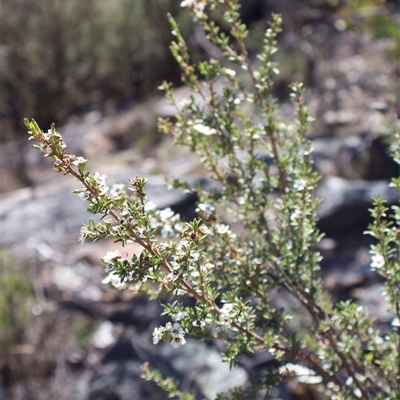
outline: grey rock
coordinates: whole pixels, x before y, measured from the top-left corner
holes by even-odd
[[[362,231],[366,229],[371,219],[370,214],[368,210],[372,204],[371,198],[379,195],[391,205],[395,204],[399,202],[399,193],[393,188],[388,187],[388,181],[381,181],[371,182],[360,180],[356,180],[352,181],[337,177],[332,176],[325,178],[316,191],[317,196],[323,200],[322,204],[319,208],[317,214],[319,219],[318,224],[318,228],[323,232],[331,236],[339,235],[353,231]]]
[[[215,399],[218,393],[224,393],[234,388],[245,384],[248,378],[245,370],[238,366],[230,369],[229,363],[224,363],[220,354],[214,347],[208,346],[203,342],[195,340],[189,339],[186,344],[178,349],[175,349],[170,346],[163,346],[161,354],[168,359],[176,370],[194,379],[197,385],[208,399]],[[187,372],[190,365],[190,373]]]

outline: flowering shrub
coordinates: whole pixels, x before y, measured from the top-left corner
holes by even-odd
[[[176,104],[172,87],[166,82],[161,87],[177,109],[176,118],[159,120],[160,131],[173,135],[177,146],[187,146],[200,157],[211,178],[219,184],[211,191],[175,179],[173,186],[199,194],[198,217],[187,223],[169,209],[159,210],[147,198],[144,178],[136,177],[130,180],[128,190],[121,184],[108,187],[105,176],[87,171],[85,159],[67,153],[63,139],[53,125],[48,132],[43,132],[35,121],[25,121],[31,138],[40,142],[35,147],[53,159],[55,170],[75,177],[83,185],[74,192],[88,204],[88,212],[104,217],[99,222],[92,220],[81,228],[80,241],[111,237],[123,245],[136,241],[141,247],[141,253],[123,257],[118,250],[106,254],[102,259],[108,274],[104,281],[118,289],[144,291],[154,298],[167,295],[170,300],[164,304],[165,313],[172,318],[166,325],[154,328],[153,344],[166,341],[176,348],[185,345],[188,336],[209,340],[217,337],[225,343],[224,360],[233,364],[244,354],[267,348],[281,366],[259,377],[251,391],[270,387],[289,377],[316,387],[324,396],[334,399],[399,399],[400,336],[398,330],[400,314],[400,279],[399,246],[400,207],[392,207],[391,214],[379,197],[372,211],[374,221],[368,232],[378,239],[372,250],[372,268],[384,276],[387,283],[385,294],[394,316],[393,331],[384,335],[375,327],[366,309],[350,301],[333,304],[318,275],[320,255],[315,248],[322,236],[316,228],[316,210],[320,201],[313,196],[319,177],[312,164],[312,145],[305,137],[312,119],[302,99],[302,84],[294,83],[291,89],[296,111],[292,121],[288,122],[280,118],[272,91],[274,79],[279,72],[273,60],[277,47],[276,37],[281,29],[280,17],[273,15],[264,39],[264,47],[255,64],[251,62],[245,46],[247,30],[240,20],[238,0],[186,0],[180,4],[188,8],[213,45],[221,49],[223,57],[193,64],[189,58],[186,45],[174,20],[169,17],[176,40],[171,45],[171,50],[182,70],[182,79],[194,94],[180,104]],[[176,383],[144,365],[143,370],[146,377],[154,380],[171,395],[184,399],[194,398],[188,393],[180,392]],[[393,155],[400,164],[400,133],[393,139]],[[224,33],[209,16],[219,12],[225,22]],[[283,309],[276,300],[278,292],[287,297],[287,306]],[[234,389],[232,396],[239,399],[245,397],[247,389]],[[196,300],[193,306],[184,306],[182,300],[185,295]],[[392,185],[400,190],[400,178],[392,180]]]

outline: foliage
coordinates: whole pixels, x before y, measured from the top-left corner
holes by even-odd
[[[390,10],[396,10],[396,4],[390,5],[390,1],[384,0],[345,0],[337,12],[337,16],[342,19],[346,26],[352,29],[356,29],[364,33],[369,34],[375,38],[389,38],[393,39],[393,45],[389,52],[389,56],[394,62],[398,60],[400,52],[400,39],[398,27],[398,23]]]
[[[108,253],[102,258],[108,274],[104,281],[119,289],[144,291],[154,298],[168,295],[163,311],[172,319],[164,326],[157,327],[153,333],[153,344],[163,340],[175,347],[184,346],[188,335],[208,340],[219,338],[225,343],[224,360],[234,365],[241,355],[267,348],[279,363],[279,367],[258,380],[257,386],[267,388],[283,379],[294,378],[319,390],[328,399],[397,399],[400,389],[398,380],[400,337],[396,331],[383,336],[375,326],[366,309],[350,301],[333,304],[318,277],[320,255],[315,248],[322,236],[316,228],[316,210],[319,204],[313,193],[319,178],[312,164],[312,145],[306,136],[312,119],[302,97],[302,84],[294,83],[291,87],[291,95],[296,111],[291,122],[281,120],[273,93],[274,79],[279,72],[272,56],[278,50],[276,37],[281,30],[281,18],[273,14],[264,38],[264,47],[257,56],[258,67],[251,62],[246,46],[247,28],[240,19],[238,2],[233,0],[186,0],[180,4],[187,7],[212,44],[220,49],[222,58],[193,63],[188,53],[188,47],[175,20],[169,17],[175,39],[170,48],[182,71],[182,81],[192,89],[192,96],[177,105],[171,84],[164,83],[161,87],[178,110],[175,120],[159,120],[160,131],[173,135],[177,146],[186,146],[198,155],[216,184],[212,191],[176,180],[171,185],[187,191],[194,191],[199,195],[198,217],[187,223],[169,209],[159,210],[147,200],[145,178],[131,178],[128,192],[122,184],[107,185],[106,174],[87,172],[85,159],[67,153],[65,141],[53,126],[45,133],[35,121],[24,120],[31,138],[39,142],[35,147],[53,160],[55,170],[75,177],[83,185],[75,191],[82,200],[88,202],[88,211],[102,219],[93,219],[82,227],[80,241],[110,236],[123,246],[133,241],[142,246],[142,253],[123,256],[118,250]],[[376,199],[372,214],[375,220],[368,231],[379,240],[372,248],[372,267],[387,279],[385,294],[395,317],[393,325],[400,319],[400,301],[399,286],[400,208],[392,207],[392,215],[380,199]],[[164,378],[145,364],[144,375],[157,382],[172,396],[191,398],[189,394],[179,392],[176,382]],[[230,29],[222,31],[209,15],[218,13]],[[275,300],[277,293],[290,299],[286,308],[280,307]],[[393,150],[398,161],[399,134],[393,137]],[[183,306],[183,295],[195,299],[194,306]],[[242,388],[232,392],[233,398],[243,398]],[[247,79],[237,73],[241,70],[247,71]],[[399,189],[399,179],[391,183]]]
[[[13,257],[9,251],[1,249],[0,294],[0,328],[2,387],[3,398],[17,399],[29,392],[30,399],[55,398],[60,400],[67,399],[75,388],[75,378],[73,374],[73,369],[65,368],[66,363],[72,366],[81,362],[80,358],[87,351],[89,342],[96,328],[95,321],[83,313],[77,313],[62,307],[57,307],[55,302],[42,291],[41,278],[35,269],[31,268],[32,260],[17,258]],[[63,369],[62,384],[59,384],[59,371]]]
[[[395,29],[395,24],[387,14],[387,12],[383,6],[387,3],[386,0],[348,0],[343,2],[340,12],[346,20],[349,25],[357,26],[364,31],[371,31],[375,37],[385,37],[396,36]]]
[[[95,109],[106,111],[107,105],[114,107],[126,101],[144,97],[155,90],[153,80],[172,79],[175,69],[168,51],[170,38],[168,22],[165,16],[167,10],[178,9],[171,0],[116,0],[111,2],[102,0],[59,0],[49,1],[5,0],[2,5],[3,22],[1,28],[3,73],[2,78],[4,119],[8,122],[3,139],[8,139],[16,130],[13,124],[20,123],[22,115],[35,116],[44,125],[56,120],[63,124],[69,116]],[[162,64],[163,69],[153,67]]]
[[[32,305],[33,291],[32,285],[26,271],[26,264],[17,261],[6,251],[2,248],[1,253],[1,263],[2,267],[0,275],[1,282],[0,301],[0,323],[1,339],[3,343],[9,346],[18,343],[21,337],[23,324],[27,316],[29,307]]]

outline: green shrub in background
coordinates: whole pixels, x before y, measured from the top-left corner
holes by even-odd
[[[166,82],[161,87],[179,112],[175,120],[160,120],[160,131],[173,135],[178,146],[186,146],[198,155],[209,172],[209,177],[218,183],[213,190],[189,187],[187,183],[175,180],[173,186],[198,193],[198,218],[186,223],[170,210],[158,210],[147,199],[144,178],[132,178],[127,192],[122,184],[108,187],[105,174],[87,172],[85,159],[66,153],[66,143],[54,127],[43,132],[36,122],[25,120],[31,138],[40,142],[35,147],[54,160],[54,170],[75,176],[83,185],[75,191],[82,200],[88,202],[88,212],[104,217],[100,222],[92,220],[81,228],[80,242],[111,236],[123,246],[132,242],[140,244],[143,251],[138,255],[123,255],[118,250],[107,253],[102,259],[108,272],[104,281],[119,289],[144,291],[154,298],[167,295],[170,300],[164,304],[165,313],[171,317],[170,322],[153,330],[153,344],[166,341],[176,348],[185,345],[188,336],[209,340],[217,337],[225,343],[223,359],[234,365],[242,355],[268,348],[278,362],[280,367],[266,369],[263,375],[254,380],[254,387],[234,390],[231,398],[241,399],[264,388],[268,390],[284,379],[293,378],[316,388],[325,399],[398,399],[400,391],[399,372],[400,266],[399,259],[400,237],[400,207],[392,207],[391,215],[381,199],[375,199],[374,220],[369,231],[378,241],[371,249],[372,258],[371,267],[386,278],[385,296],[393,314],[393,332],[384,335],[376,328],[366,309],[350,301],[333,304],[318,277],[320,255],[315,248],[322,236],[316,228],[316,210],[320,202],[312,195],[319,178],[312,165],[312,143],[305,138],[312,119],[302,100],[302,84],[293,83],[290,94],[297,111],[290,124],[279,119],[273,88],[278,69],[273,57],[277,49],[276,35],[281,31],[281,19],[274,14],[264,37],[264,45],[257,57],[259,61],[257,68],[250,60],[246,46],[247,28],[240,20],[238,0],[185,0],[180,4],[189,10],[212,44],[220,49],[221,57],[195,63],[191,61],[186,44],[174,19],[170,17],[174,39],[171,50],[182,71],[182,81],[191,88],[193,95],[178,104],[174,103],[172,86]],[[155,381],[172,395],[182,399],[195,398],[190,394],[179,391],[177,383],[144,365],[144,376]],[[392,136],[393,158],[400,163],[400,132]],[[218,13],[230,30],[223,32],[210,18],[210,13]],[[286,308],[279,307],[275,301],[277,292],[288,299]],[[185,307],[182,301],[184,295],[196,300],[193,306]],[[395,178],[390,184],[400,190],[400,178]],[[249,76],[242,81],[238,72],[245,70]]]
[[[168,48],[170,37],[168,22],[165,16],[167,11],[179,10],[179,5],[172,0],[86,0],[57,0],[51,1],[5,0],[2,4],[2,59],[3,65],[2,88],[3,116],[10,124],[5,131],[4,140],[16,131],[15,123],[20,115],[35,115],[41,123],[48,124],[56,120],[64,123],[69,116],[93,109],[100,109],[108,104],[113,107],[121,101],[141,98],[155,90],[153,80],[174,79],[175,69]]]
[[[0,255],[0,262],[2,267],[0,274],[1,285],[0,298],[0,338],[3,345],[3,352],[12,345],[20,343],[23,332],[24,323],[33,303],[34,292],[31,282],[27,273],[26,263],[18,262],[5,250],[1,248]]]
[[[338,16],[343,18],[347,25],[352,28],[356,28],[363,32],[370,33],[375,38],[382,38],[386,37],[393,38],[397,47],[400,39],[398,33],[398,25],[395,20],[391,18],[390,11],[391,3],[393,3],[392,7],[395,7],[395,2],[384,0],[347,0],[342,2],[338,8]]]

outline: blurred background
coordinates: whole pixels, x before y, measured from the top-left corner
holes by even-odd
[[[159,303],[149,303],[145,297],[115,292],[101,285],[103,268],[98,261],[106,249],[113,249],[113,243],[77,245],[80,223],[88,220],[82,203],[73,203],[71,192],[76,183],[55,175],[46,161],[32,150],[22,120],[34,117],[45,131],[53,121],[64,135],[72,153],[90,158],[90,166],[110,175],[114,181],[124,181],[135,174],[155,176],[149,194],[159,206],[170,206],[180,213],[193,212],[195,199],[176,193],[168,196],[161,188],[162,176],[183,176],[193,180],[203,176],[198,161],[183,151],[174,148],[170,140],[157,132],[157,117],[174,115],[156,88],[165,80],[173,82],[182,98],[188,93],[180,83],[180,72],[168,49],[172,37],[166,15],[168,11],[176,18],[188,43],[193,61],[220,56],[177,0],[3,0],[1,14],[1,133],[0,188],[2,196],[1,306],[1,380],[0,397],[7,399],[133,399],[166,398],[154,386],[140,381],[140,363],[148,360],[201,395],[211,399],[214,393],[228,388],[212,379],[216,376],[225,377],[214,347],[193,342],[177,360],[169,352],[168,348],[155,352],[150,341],[152,328],[157,325],[161,308]],[[280,73],[274,88],[283,114],[290,112],[288,85],[295,80],[302,80],[307,88],[306,99],[316,120],[310,132],[316,151],[316,166],[323,177],[319,195],[327,200],[321,210],[320,228],[327,234],[321,246],[325,256],[322,275],[334,299],[354,298],[362,302],[383,284],[369,269],[368,243],[360,234],[368,224],[369,195],[380,193],[393,203],[397,195],[385,190],[387,180],[398,173],[398,167],[389,160],[382,135],[389,131],[400,114],[399,99],[400,10],[398,0],[243,0],[241,14],[250,31],[247,43],[252,57],[259,51],[270,13],[281,13],[284,23],[278,58]],[[266,357],[261,363],[247,360],[236,370],[236,382],[246,383],[249,375],[270,360]],[[278,398],[318,399],[318,395],[297,387],[277,393]],[[383,326],[391,320],[377,294],[373,306]],[[188,356],[199,369],[195,378],[179,366]],[[209,351],[209,360],[217,358],[215,365],[204,366],[195,356]],[[214,15],[216,22],[222,24],[220,16]]]

